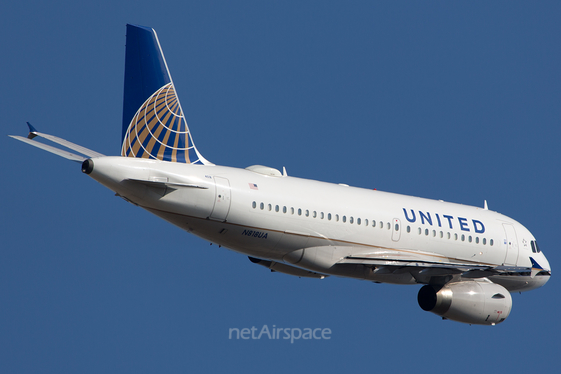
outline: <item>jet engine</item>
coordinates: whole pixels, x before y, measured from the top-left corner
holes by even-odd
[[[510,293],[502,286],[494,283],[474,281],[463,281],[461,282],[449,283],[440,288],[430,285],[425,285],[419,290],[418,297],[418,303],[423,310],[431,312],[443,317],[443,319],[448,319],[469,324],[492,325],[503,322],[509,315],[512,307],[512,299]]]

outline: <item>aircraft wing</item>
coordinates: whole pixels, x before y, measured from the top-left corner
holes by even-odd
[[[389,250],[380,248],[380,249],[367,252],[348,255],[339,260],[336,264],[354,264],[371,265],[375,267],[374,272],[378,272],[391,273],[400,271],[404,271],[408,268],[417,268],[421,274],[462,274],[463,277],[474,278],[484,277],[493,275],[510,274],[515,273],[517,276],[519,273],[532,272],[532,268],[526,267],[498,266],[491,264],[486,264],[474,261],[459,260],[432,253],[402,250]]]
[[[382,266],[403,266],[426,267],[456,268],[477,269],[489,268],[489,265],[482,265],[476,262],[470,262],[456,261],[444,256],[432,253],[428,253],[413,251],[407,251],[379,249],[365,253],[353,254],[344,257],[339,263],[368,264]]]

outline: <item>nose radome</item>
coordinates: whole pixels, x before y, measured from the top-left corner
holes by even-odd
[[[543,264],[541,264],[544,269],[545,270],[551,272],[551,267],[546,257],[542,253],[542,260]]]

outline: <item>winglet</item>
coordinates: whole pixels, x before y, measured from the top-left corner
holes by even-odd
[[[542,266],[540,266],[531,256],[530,258],[532,266],[531,271],[531,278],[534,278],[537,273],[544,270]]]
[[[29,123],[31,122],[26,122],[29,128],[29,133],[27,137],[28,139],[32,139],[39,135],[37,135],[37,130]]]

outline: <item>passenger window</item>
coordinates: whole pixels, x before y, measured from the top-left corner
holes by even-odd
[[[263,210],[264,210],[264,204],[262,201],[260,204],[260,209]]]
[[[374,219],[372,222],[372,227],[376,227],[376,222]]]
[[[335,216],[335,221],[338,222],[339,220],[339,216],[337,213]]]
[[[475,241],[477,245],[478,243],[479,245],[479,237],[476,237]]]
[[[461,236],[461,241],[465,241],[465,236],[463,233]]]
[[[287,207],[285,206],[283,206],[283,213],[287,213]]]
[[[331,220],[332,218],[332,217],[331,213],[328,213],[328,220]]]
[[[305,212],[305,216],[308,217],[309,217],[309,210],[306,210]]]
[[[268,204],[268,210],[271,211],[272,209],[272,205],[270,204]]]
[[[343,216],[342,219],[342,220],[345,224],[346,220],[346,216]]]
[[[276,205],[275,208],[275,212],[279,212],[279,205]]]
[[[427,229],[425,229],[425,235],[428,236],[429,234],[429,230]]]
[[[291,214],[294,215],[295,211],[294,207],[291,207]]]
[[[253,201],[252,205],[253,209],[255,209],[257,205],[255,201]]]
[[[302,210],[300,207],[298,210],[298,215],[301,216],[302,214]]]
[[[316,218],[317,216],[317,212],[315,211],[313,211],[313,218]]]
[[[493,247],[494,242],[493,239],[490,239],[490,243],[489,241],[491,247],[492,245]]]
[[[436,230],[433,230],[432,232],[432,236],[435,237],[436,237]]]
[[[486,245],[486,238],[483,238],[482,240],[482,244],[485,245]]]
[[[351,216],[349,219],[350,224],[353,224],[354,222],[354,218]]]
[[[321,212],[320,215],[320,219],[324,219],[324,212]]]
[[[365,219],[365,226],[368,226],[369,224],[368,219]]]
[[[468,238],[468,242],[471,243],[472,241],[472,236],[469,236]]]
[[[399,231],[399,224],[396,223],[395,226],[395,231]]]
[[[411,230],[410,226],[407,226],[407,233],[410,233],[411,231]]]

